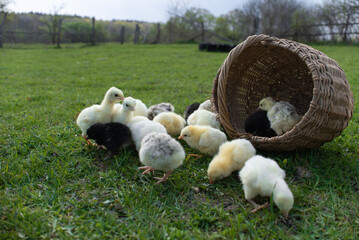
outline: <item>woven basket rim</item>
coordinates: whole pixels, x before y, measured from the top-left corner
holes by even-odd
[[[337,68],[343,72],[344,80],[344,84],[348,89],[349,98],[348,115],[346,118],[346,125],[339,133],[347,126],[350,119],[351,119],[354,105],[353,95],[347,82],[344,72],[336,62],[325,54],[305,44],[295,42],[295,41],[285,39],[281,39],[267,35],[254,35],[248,37],[246,40],[231,50],[221,67],[219,69],[214,80],[211,98],[213,109],[228,134],[233,138],[233,136],[241,138],[245,138],[258,145],[270,143],[277,144],[275,143],[286,141],[294,133],[301,129],[305,128],[308,120],[315,114],[315,108],[317,99],[316,92],[319,87],[319,83],[321,79],[320,72],[323,64],[321,58],[325,60],[326,63]],[[310,104],[301,121],[298,123],[290,130],[281,135],[270,138],[265,137],[255,136],[249,133],[239,132],[232,127],[228,116],[228,110],[226,104],[225,94],[221,93],[225,91],[225,84],[223,80],[228,74],[233,63],[244,50],[254,46],[272,46],[281,48],[299,57],[305,64],[310,74],[313,81],[313,88],[312,97],[310,100]],[[317,55],[318,59],[313,60],[308,54],[307,51]],[[325,143],[325,141],[313,144],[313,146],[319,146]],[[293,150],[298,147],[288,147],[289,150]],[[218,100],[218,95],[220,95],[222,99]],[[321,62],[318,66],[317,62]]]

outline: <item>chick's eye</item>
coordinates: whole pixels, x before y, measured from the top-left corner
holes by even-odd
[[[185,137],[189,136],[185,134],[184,137]]]
[[[115,94],[115,97],[118,97],[118,94]]]
[[[127,105],[126,103],[126,107],[129,107],[128,103]]]

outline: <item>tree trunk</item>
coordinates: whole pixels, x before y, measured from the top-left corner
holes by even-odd
[[[61,42],[61,32],[62,20],[60,17],[58,20],[58,26],[57,41],[57,48],[61,48],[60,44]]]
[[[201,25],[201,43],[204,43],[205,41],[205,32],[204,23],[202,20]]]
[[[7,14],[5,11],[4,14],[3,19],[0,25],[0,48],[4,47],[3,46],[2,35],[3,37],[3,31],[4,27]]]
[[[91,45],[95,45],[95,17],[93,17],[92,20],[92,32]]]

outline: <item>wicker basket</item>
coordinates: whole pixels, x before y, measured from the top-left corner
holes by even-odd
[[[231,51],[218,72],[213,84],[212,95],[212,105],[229,137],[233,139],[238,138],[245,138],[251,141],[256,148],[269,151],[291,151],[297,149],[306,149],[320,146],[325,143],[340,135],[343,129],[347,127],[348,123],[352,116],[354,104],[353,95],[351,91],[344,72],[335,61],[319,51],[307,45],[293,41],[264,35],[253,35],[237,46]],[[288,101],[296,107],[298,113],[305,117],[291,130],[282,135],[270,138],[254,136],[244,131],[244,122],[248,115],[256,111],[260,100],[269,95],[276,100]]]

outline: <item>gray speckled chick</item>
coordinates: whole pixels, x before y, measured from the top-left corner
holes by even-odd
[[[158,184],[165,181],[166,181],[174,169],[182,165],[183,161],[185,157],[185,153],[183,148],[181,144],[174,139],[169,135],[165,133],[152,132],[148,134],[144,137],[142,141],[141,146],[139,153],[139,157],[142,164],[146,166],[138,168],[140,169],[147,169],[142,173],[144,174],[150,171],[158,170],[162,170],[166,172],[162,178],[154,178],[160,180],[154,184]]]
[[[153,120],[153,118],[159,114],[159,113],[164,112],[174,112],[174,110],[175,110],[173,105],[169,103],[162,103],[154,105],[153,105],[148,108],[148,119]]]

